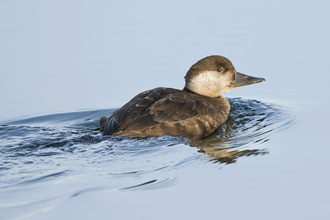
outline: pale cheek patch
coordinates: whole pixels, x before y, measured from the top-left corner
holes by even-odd
[[[229,87],[230,83],[228,79],[222,75],[217,72],[213,71],[209,71],[198,75],[198,76],[194,77],[191,81],[186,84],[186,88],[199,94],[200,94],[211,97],[217,97],[224,93],[231,91],[233,88]]]

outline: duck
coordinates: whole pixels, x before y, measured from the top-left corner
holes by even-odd
[[[218,55],[213,55],[204,58],[192,65],[184,77],[185,81],[185,85],[183,89],[177,89],[161,87],[145,91],[137,95],[119,109],[114,112],[110,117],[103,116],[100,120],[100,126],[99,130],[105,135],[115,136],[113,137],[122,136],[136,138],[141,138],[163,136],[167,135],[174,136],[183,136],[194,139],[201,139],[209,136],[214,133],[221,124],[225,123],[230,112],[230,103],[222,94],[226,93],[232,90],[240,87],[265,81],[265,78],[254,77],[237,72],[233,64],[228,58]]]

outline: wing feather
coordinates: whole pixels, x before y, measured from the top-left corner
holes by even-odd
[[[117,136],[121,135],[135,137],[159,136],[166,135],[183,135],[188,137],[199,138],[212,134],[218,126],[226,121],[230,107],[226,106],[228,101],[224,98],[210,98],[180,90],[165,88],[158,88],[156,89],[147,91],[140,94],[135,97],[128,103],[114,113],[110,119],[113,118],[118,124],[117,129],[113,135]],[[227,108],[221,108],[224,104]]]

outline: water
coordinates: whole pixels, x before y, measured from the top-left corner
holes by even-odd
[[[296,120],[293,110],[285,107],[253,100],[238,98],[229,99],[232,106],[232,110],[228,120],[212,136],[202,140],[194,140],[183,137],[173,137],[169,136],[141,139],[104,136],[100,133],[86,128],[97,128],[100,116],[109,115],[116,109],[66,113],[42,116],[12,121],[3,122],[0,128],[1,148],[1,183],[1,211],[6,219],[32,215],[39,213],[49,212],[55,206],[60,206],[63,202],[85,194],[92,194],[96,192],[143,190],[161,189],[177,185],[186,169],[194,167],[209,167],[216,162],[219,168],[234,163],[242,157],[263,156],[269,154],[271,149],[267,149],[267,142],[293,126]]]
[[[329,85],[328,62],[330,58],[329,1],[285,1],[267,2],[258,0],[246,1],[170,1],[162,2],[148,1],[42,1],[17,1],[0,2],[0,219],[252,219],[330,219],[330,191],[329,107]],[[157,87],[183,88],[185,74],[193,63],[212,54],[222,55],[230,59],[239,73],[265,78],[265,82],[236,89],[226,94],[233,107],[229,120],[213,135],[200,142],[182,137],[165,137],[138,139],[105,137],[87,128],[97,128],[100,116],[109,115],[140,92]]]

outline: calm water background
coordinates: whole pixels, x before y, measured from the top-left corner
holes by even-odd
[[[162,3],[151,1],[117,1],[1,1],[0,9],[0,219],[143,219],[217,219],[222,218],[243,219],[330,219],[330,154],[328,133],[329,127],[329,79],[328,66],[330,55],[329,3],[325,1],[232,1],[228,2],[214,1],[167,1]],[[183,77],[191,65],[201,58],[213,54],[223,55],[231,59],[238,71],[250,75],[264,77],[266,82],[238,89],[226,94],[235,108],[232,114],[233,122],[221,128],[215,137],[201,143],[179,138],[165,137],[140,140],[106,138],[84,129],[97,126],[98,117],[111,113],[139,92],[160,86],[178,88],[184,87]],[[213,147],[223,149],[219,155]],[[222,159],[235,157],[235,161]]]

